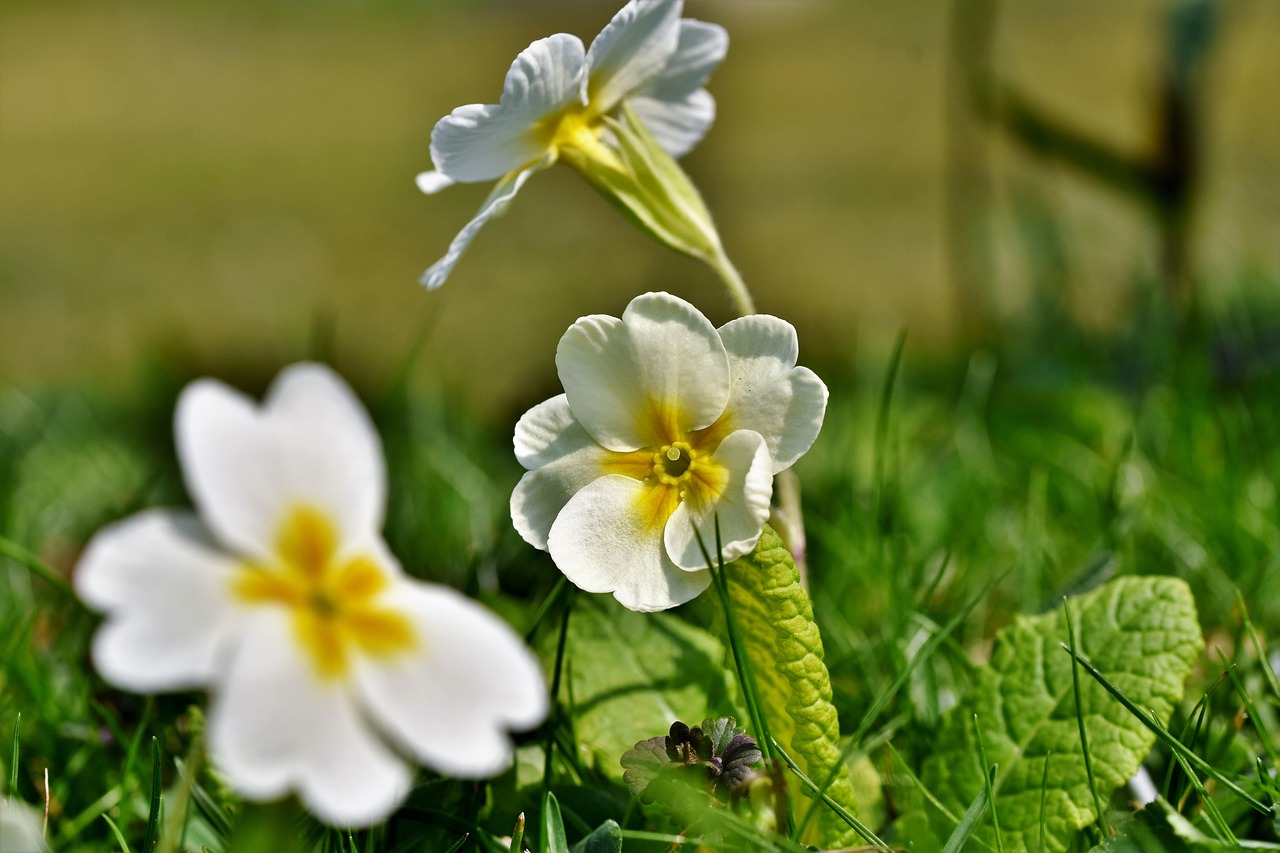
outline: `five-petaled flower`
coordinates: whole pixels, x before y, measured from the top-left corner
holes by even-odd
[[[750,314],[717,329],[691,304],[665,293],[650,293],[633,299],[621,318],[596,314],[578,320],[560,340],[555,359],[565,392],[533,408],[517,422],[514,441],[517,457],[528,471],[512,493],[511,510],[514,526],[529,543],[548,552],[567,578],[589,592],[610,592],[629,609],[649,611],[672,607],[698,595],[710,582],[704,547],[715,552],[717,522],[725,561],[750,553],[769,514],[773,475],[791,466],[811,446],[821,427],[827,399],[827,388],[808,368],[796,367],[798,348],[794,327],[777,317]]]
[[[385,465],[374,426],[348,387],[326,367],[303,363],[280,374],[262,407],[220,382],[202,379],[183,390],[176,412],[176,438],[185,481],[198,513],[159,509],[145,511],[99,532],[88,547],[74,578],[81,597],[108,617],[92,643],[95,665],[107,680],[126,689],[149,692],[208,686],[214,695],[207,728],[209,751],[230,785],[248,799],[275,799],[293,790],[320,819],[345,826],[378,822],[400,803],[411,785],[410,769],[393,746],[441,772],[468,777],[490,776],[509,764],[513,750],[505,728],[534,726],[545,716],[548,702],[542,675],[528,649],[506,623],[458,592],[407,578],[381,538],[385,498]]]
[[[438,122],[432,132],[430,150],[435,169],[418,175],[417,183],[424,192],[433,193],[453,183],[499,180],[477,213],[452,242],[446,255],[423,274],[422,283],[432,289],[443,283],[485,222],[504,210],[531,174],[562,159],[588,176],[597,187],[644,220],[653,214],[647,208],[672,205],[664,192],[659,200],[631,197],[638,183],[625,177],[633,168],[615,142],[623,127],[609,122],[625,109],[669,157],[680,157],[700,141],[715,119],[715,103],[703,85],[727,52],[728,37],[722,27],[681,17],[682,0],[632,0],[617,13],[586,50],[578,37],[562,33],[538,40],[520,53],[508,71],[499,105],[463,105]],[[694,232],[712,230],[712,235],[696,234],[691,241],[701,250],[709,242],[719,245],[705,210],[694,211]],[[666,227],[652,222],[643,226],[678,250],[689,250],[685,240],[670,235]],[[702,201],[690,199],[691,188],[681,187],[677,206],[699,208]]]

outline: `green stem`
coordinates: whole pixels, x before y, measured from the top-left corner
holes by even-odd
[[[203,745],[203,733],[196,735],[188,750],[186,761],[182,763],[181,773],[174,797],[174,803],[157,846],[157,853],[176,853],[184,848],[186,831],[190,816],[189,811],[192,792],[203,763],[204,752]]]
[[[787,470],[775,476],[775,485],[778,507],[771,520],[793,558],[800,576],[801,587],[807,592],[809,588],[807,566],[807,543],[804,528],[799,479],[793,471]],[[719,241],[718,235],[714,235],[715,253],[706,260],[728,288],[730,296],[741,316],[756,314],[755,303],[741,275],[729,259]]]
[[[715,252],[712,256],[705,258],[707,262],[722,280],[727,287],[731,298],[741,316],[747,316],[756,313],[754,301],[742,277],[730,260],[716,237],[714,241]]]

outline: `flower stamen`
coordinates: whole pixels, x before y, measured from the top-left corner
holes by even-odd
[[[291,611],[296,636],[321,678],[340,678],[347,674],[353,648],[380,657],[389,657],[411,650],[417,643],[411,624],[401,613],[376,605],[375,599],[390,583],[382,568],[367,557],[337,559],[335,532],[326,515],[308,507],[295,507],[281,526],[275,566],[251,564],[235,578],[233,593],[244,605],[281,605]]]
[[[690,445],[684,442],[675,442],[661,448],[653,457],[653,474],[660,483],[667,485],[680,485],[690,477],[690,469],[694,467],[695,461],[695,455]]]

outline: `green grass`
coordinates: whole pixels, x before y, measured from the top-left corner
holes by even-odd
[[[887,352],[859,352],[853,363],[816,365],[833,392],[825,432],[799,467],[810,534],[811,589],[844,733],[859,732],[846,753],[868,754],[882,774],[889,774],[888,746],[918,770],[942,716],[966,690],[993,634],[1014,615],[1060,608],[1061,597],[1121,574],[1169,574],[1190,583],[1209,646],[1170,725],[1203,762],[1266,802],[1276,784],[1259,780],[1257,767],[1274,769],[1279,694],[1259,663],[1259,648],[1280,649],[1280,372],[1274,363],[1280,310],[1256,304],[1205,323],[1178,347],[1156,346],[1154,319],[1129,338],[1103,339],[1062,326],[1052,353],[1017,341],[950,359],[914,356],[909,337],[900,363]],[[94,617],[30,567],[37,562],[65,579],[92,531],[141,507],[185,501],[169,437],[173,402],[189,371],[151,362],[123,395],[74,388],[8,389],[0,399],[0,623],[9,627],[0,646],[0,731],[14,738],[17,761],[4,765],[5,795],[43,806],[48,769],[50,842],[57,851],[97,851],[126,841],[136,852],[164,834],[176,803],[188,802],[184,849],[224,850],[229,834],[248,812],[221,784],[199,747],[199,695],[139,697],[104,686],[86,664]],[[506,502],[520,471],[509,450],[513,416],[478,422],[446,397],[384,384],[362,389],[383,435],[392,474],[387,537],[409,572],[463,589],[494,607],[543,648],[556,648],[566,597],[539,611],[560,576],[547,557],[523,544],[508,524]],[[423,775],[420,786],[390,825],[348,836],[304,821],[305,837],[321,851],[446,849],[470,832],[461,849],[494,849],[524,809],[531,844],[539,837],[537,795],[547,766],[570,843],[610,817],[627,832],[624,850],[662,849],[655,838],[674,829],[628,802],[624,790],[578,758],[569,710],[522,739],[521,770],[485,788]],[[1203,775],[1185,782],[1201,766],[1161,744],[1147,761],[1164,790],[1205,835],[1275,841],[1275,826]],[[889,796],[887,817],[868,830],[893,843],[897,772],[881,779]],[[715,625],[713,595],[677,612],[696,625]],[[231,378],[256,392],[277,365]],[[1124,795],[1110,798],[1111,824],[1128,813]],[[164,791],[161,812],[153,810],[153,773]],[[1207,693],[1200,718],[1190,706]]]

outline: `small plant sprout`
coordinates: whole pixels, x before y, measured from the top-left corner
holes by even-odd
[[[538,40],[521,52],[508,71],[499,104],[461,106],[437,123],[431,135],[431,154],[435,169],[418,175],[418,187],[431,194],[454,183],[498,181],[478,212],[451,243],[446,255],[423,274],[422,283],[432,290],[443,283],[484,223],[504,210],[532,174],[561,160],[576,169],[600,192],[659,242],[708,262],[722,274],[732,272],[730,287],[743,313],[752,313],[750,298],[728,262],[703,201],[675,161],[700,141],[715,119],[715,102],[702,86],[727,53],[728,38],[722,27],[681,17],[682,0],[630,0],[586,49],[577,37],[562,33]]]
[[[410,770],[395,748],[444,773],[464,777],[490,776],[508,766],[513,751],[505,729],[532,727],[544,718],[549,704],[541,674],[530,652],[505,622],[453,590],[407,577],[381,538],[385,498],[385,466],[375,429],[350,389],[326,367],[305,363],[286,369],[274,382],[262,407],[220,382],[202,379],[185,388],[176,407],[176,438],[183,474],[197,513],[165,509],[147,510],[97,533],[75,573],[76,590],[88,604],[107,615],[93,642],[93,660],[105,679],[125,689],[146,693],[208,686],[213,696],[205,731],[211,756],[229,785],[248,800],[271,800],[293,791],[318,818],[335,825],[366,825],[383,819],[400,803],[410,787]]]
[[[714,543],[718,524],[726,562],[751,552],[768,517],[773,476],[786,469],[809,449],[822,426],[828,389],[810,369],[796,366],[798,345],[794,327],[777,317],[757,315],[735,319],[717,330],[692,304],[666,293],[649,293],[633,299],[620,318],[598,314],[579,319],[560,339],[555,360],[565,392],[533,408],[517,422],[514,441],[517,458],[528,470],[511,497],[514,526],[531,545],[548,551],[562,572],[582,590],[610,593],[627,608],[642,611],[664,610],[694,598],[710,584],[707,558],[697,540]]]
[[[646,803],[663,802],[674,799],[678,801],[682,793],[690,789],[703,790],[714,802],[747,796],[749,782],[759,771],[762,755],[756,740],[747,734],[734,717],[706,718],[700,726],[691,727],[680,721],[673,722],[667,735],[640,741],[621,757],[625,781],[632,795]]]

